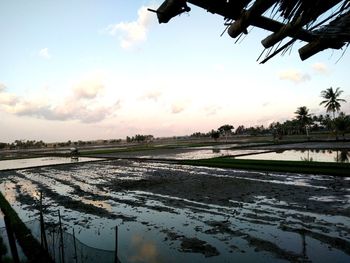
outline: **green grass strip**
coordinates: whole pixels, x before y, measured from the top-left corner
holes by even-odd
[[[318,162],[296,161],[286,161],[264,160],[246,160],[236,159],[224,157],[218,157],[218,158],[195,160],[180,160],[179,163],[188,165],[201,166],[224,168],[241,169],[263,171],[286,172],[294,173],[317,174],[321,174],[348,177],[350,176],[350,163],[338,163]]]
[[[32,236],[31,232],[25,225],[21,220],[17,214],[13,209],[1,192],[0,193],[0,207],[4,215],[8,217],[9,220],[14,233],[15,233],[16,238],[28,260],[28,262],[49,262],[47,263],[53,262],[48,253],[44,250],[42,248],[38,241]]]

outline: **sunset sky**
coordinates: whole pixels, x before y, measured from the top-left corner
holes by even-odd
[[[163,1],[123,0],[68,0],[52,1],[42,0],[26,1],[14,0],[8,1],[0,0],[0,142],[11,142],[17,139],[43,140],[48,142],[78,140],[123,138],[139,133],[160,136],[187,135],[197,131],[206,132],[227,123],[236,126],[267,125],[274,121],[282,121],[293,117],[297,106],[307,106],[313,114],[324,113],[320,105],[320,91],[330,87],[340,87],[344,91],[343,96],[348,102],[342,106],[343,111],[350,114],[350,51],[341,58],[343,51],[325,51],[303,62],[298,58],[298,43],[289,54],[276,57],[263,66],[256,61],[263,49],[260,41],[269,33],[255,27],[244,40],[237,43],[226,34],[219,36],[224,29],[223,18],[192,5],[190,13],[176,17],[167,24],[158,24],[154,13],[147,12],[146,7],[158,7]]]

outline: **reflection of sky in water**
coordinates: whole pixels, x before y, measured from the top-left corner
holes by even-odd
[[[57,220],[57,210],[60,209],[63,216],[63,221],[69,232],[74,228],[78,238],[87,245],[108,250],[114,250],[114,226],[119,225],[119,248],[121,262],[233,262],[284,262],[267,248],[260,250],[249,243],[249,238],[260,239],[278,245],[281,249],[298,254],[303,254],[305,242],[308,258],[316,262],[327,262],[336,257],[341,262],[346,262],[350,257],[335,248],[329,249],[329,244],[318,241],[309,236],[305,236],[280,229],[283,223],[297,228],[304,224],[303,218],[312,219],[304,226],[323,235],[322,228],[328,235],[339,236],[338,226],[342,226],[349,234],[350,218],[342,216],[335,216],[298,211],[296,205],[292,210],[288,203],[274,198],[268,198],[263,195],[257,196],[251,203],[231,201],[232,206],[214,205],[171,196],[155,194],[143,191],[128,191],[112,192],[96,186],[100,183],[105,183],[116,176],[139,179],[153,173],[161,174],[167,172],[175,176],[178,172],[198,175],[233,178],[278,184],[302,185],[306,188],[317,188],[324,189],[328,187],[329,177],[317,175],[307,175],[267,173],[174,165],[162,163],[150,163],[126,162],[122,165],[115,165],[113,162],[91,163],[63,170],[46,167],[38,172],[34,169],[17,172],[25,178],[13,174],[12,178],[13,182],[4,181],[0,184],[1,190],[6,189],[5,194],[24,220],[32,219],[36,211],[29,211],[16,200],[16,184],[21,185],[21,191],[38,200],[36,182],[40,182],[55,192],[82,202],[104,207],[115,215],[136,216],[136,221],[123,221],[119,219],[109,219],[64,208],[48,197],[44,197],[45,204],[49,205],[46,215],[46,220]],[[188,237],[194,237],[207,242],[219,250],[220,256],[205,258],[202,254],[180,252],[181,240],[171,240],[167,237],[166,230]],[[233,234],[222,233],[210,234],[212,227],[207,223],[211,221],[228,222],[228,228]],[[86,192],[96,196],[95,200],[88,196],[78,196],[67,182],[72,182]],[[172,208],[174,211],[157,211],[151,207]],[[170,207],[174,201],[182,203],[182,207]],[[323,254],[322,258],[317,257],[318,252]]]
[[[140,157],[145,158],[154,158],[175,159],[205,159],[218,157],[227,156],[234,156],[244,154],[248,154],[255,153],[264,152],[264,150],[234,150],[226,149],[214,148],[212,149],[207,149],[195,150],[187,151],[182,153],[166,154],[160,154],[144,155]]]
[[[235,159],[246,159],[269,160],[277,160],[306,161],[329,162],[349,162],[350,157],[347,151],[343,151],[319,150],[318,151],[312,150],[303,150],[305,151],[297,150],[287,150],[282,152],[276,152],[264,153],[253,155],[238,157]]]
[[[15,159],[13,160],[1,160],[0,163],[0,170],[11,169],[18,169],[49,165],[60,164],[82,162],[98,160],[100,159],[93,158],[79,157],[78,159],[74,159],[62,157],[41,157],[39,158]]]

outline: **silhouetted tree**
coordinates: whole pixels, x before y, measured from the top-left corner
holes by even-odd
[[[304,133],[306,130],[307,125],[310,125],[312,122],[311,114],[309,114],[309,109],[305,106],[301,106],[303,107],[298,107],[295,113],[296,114],[296,118],[298,121],[300,125],[300,130]]]
[[[220,136],[220,132],[218,131],[212,130],[210,133],[211,138],[213,138],[216,142],[217,140]]]
[[[232,131],[234,128],[232,125],[226,124],[218,128],[219,133],[225,136],[225,140],[227,143],[227,139],[228,135],[232,133]]]
[[[335,117],[335,112],[339,112],[341,107],[340,102],[347,102],[343,99],[339,98],[340,96],[343,92],[338,86],[335,91],[334,91],[332,87],[322,91],[321,93],[321,97],[325,99],[319,104],[321,105],[325,105],[327,113],[328,112],[332,112],[333,116],[333,120]]]
[[[350,129],[350,116],[346,116],[343,112],[341,112],[338,117],[334,119],[334,124],[336,131],[337,134],[338,132],[342,134],[343,138],[345,138],[345,132]]]

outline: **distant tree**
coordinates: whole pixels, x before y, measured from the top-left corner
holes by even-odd
[[[336,131],[337,135],[338,133],[338,132],[342,134],[343,138],[345,138],[345,132],[350,129],[350,116],[347,116],[342,112],[341,111],[338,117],[334,119],[334,124]]]
[[[216,142],[220,136],[220,132],[218,131],[212,130],[210,133],[211,138],[213,138]]]
[[[332,120],[329,114],[327,114],[322,118],[321,123],[326,129],[330,131],[332,130],[334,125],[333,124]]]
[[[333,116],[333,120],[335,117],[335,112],[339,112],[340,110],[341,105],[339,104],[342,102],[347,102],[343,99],[339,98],[340,96],[343,92],[338,86],[335,91],[334,91],[332,87],[331,87],[327,89],[322,91],[321,94],[321,96],[324,100],[319,104],[325,106],[327,112],[332,112]]]
[[[295,113],[296,114],[296,118],[298,121],[299,122],[301,131],[304,133],[306,130],[307,125],[310,125],[312,122],[311,114],[309,114],[309,109],[305,106],[301,106],[303,107],[298,107]]]
[[[238,126],[235,132],[237,134],[243,134],[245,131],[245,127],[243,125],[239,125],[241,126]]]
[[[283,133],[282,124],[279,122],[274,122],[270,124],[268,130],[269,128],[269,130],[272,135],[274,140],[278,139],[282,139],[283,135]]]
[[[201,138],[199,137],[204,137],[207,135],[205,133],[197,132],[194,133],[190,135],[190,137],[194,137]]]
[[[218,130],[220,133],[221,134],[225,136],[225,140],[227,143],[227,139],[228,135],[232,133],[232,131],[234,128],[232,125],[226,124],[218,128]]]
[[[9,144],[5,143],[0,142],[0,149],[3,149],[7,147],[8,145]]]

